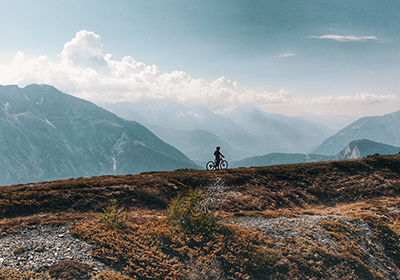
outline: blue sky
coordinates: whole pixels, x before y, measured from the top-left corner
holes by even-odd
[[[308,112],[320,114],[346,114],[358,116],[384,114],[399,110],[400,62],[400,1],[396,0],[296,0],[258,1],[254,0],[210,1],[159,0],[93,1],[53,1],[47,0],[25,1],[18,0],[6,1],[0,0],[0,84],[17,84],[21,86],[34,82],[53,84],[62,91],[96,102],[136,101],[146,99],[169,99],[189,105],[204,104],[216,110],[228,110],[242,104],[253,103],[266,111],[291,115]]]

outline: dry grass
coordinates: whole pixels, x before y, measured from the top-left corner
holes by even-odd
[[[275,247],[271,239],[257,231],[230,225],[219,228],[211,236],[183,231],[166,220],[167,208],[176,197],[186,197],[194,188],[209,186],[219,182],[224,183],[224,189],[215,193],[212,199],[217,201],[215,214],[226,220],[234,219],[235,215],[260,215],[267,218],[296,217],[303,215],[341,215],[364,218],[374,231],[374,238],[389,246],[388,254],[397,259],[400,251],[395,242],[399,242],[400,217],[400,156],[378,156],[356,160],[234,169],[217,172],[193,170],[179,170],[172,172],[152,172],[135,175],[83,178],[4,187],[0,189],[0,232],[9,235],[14,229],[37,224],[74,222],[71,230],[75,235],[96,245],[93,255],[126,275],[106,271],[95,279],[180,279],[197,279],[196,275],[208,275],[200,279],[256,279],[268,276],[272,279],[313,279],[327,279],[331,277],[350,279],[384,278],[379,272],[371,268],[360,244],[365,241],[348,239],[349,236],[356,236],[352,229],[339,224],[327,223],[323,225],[342,246],[340,253],[334,253],[309,240],[298,238],[284,240],[285,249]],[[128,216],[123,228],[105,227],[100,218],[101,214],[111,201],[117,201],[116,209],[125,209]]]

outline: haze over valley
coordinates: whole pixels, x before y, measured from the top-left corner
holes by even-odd
[[[107,106],[112,113],[88,101],[63,93],[50,85],[30,85],[23,88],[15,86],[0,86],[0,109],[1,185],[104,175],[135,174],[146,171],[165,171],[185,168],[192,169],[204,169],[205,163],[213,158],[213,152],[218,144],[222,147],[222,152],[232,167],[244,167],[333,160],[363,157],[374,154],[398,154],[400,144],[397,140],[400,129],[400,116],[399,112],[381,116],[362,118],[352,123],[336,133],[334,129],[310,121],[300,117],[291,117],[275,114],[269,114],[254,106],[248,107],[239,107],[230,113],[223,115],[213,112],[205,106],[188,107],[174,102],[159,102],[119,103]]]

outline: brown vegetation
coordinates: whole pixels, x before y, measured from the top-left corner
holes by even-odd
[[[63,280],[73,280],[77,279],[84,280],[90,280],[93,273],[93,269],[89,265],[85,263],[81,263],[73,260],[66,260],[57,264],[50,266],[49,271],[50,276],[56,279]]]
[[[326,207],[378,198],[395,196],[400,194],[400,156],[375,156],[366,159],[262,167],[242,168],[216,172],[193,170],[179,170],[172,172],[163,172],[145,173],[138,175],[114,176],[105,176],[89,178],[84,178],[2,187],[0,194],[0,217],[11,217],[53,212],[70,211],[77,211],[81,212],[94,211],[101,212],[109,203],[111,199],[117,200],[120,205],[126,208],[137,207],[145,207],[149,209],[165,209],[171,200],[179,195],[184,196],[192,188],[209,185],[219,178],[231,192],[229,198],[220,206],[220,210],[231,212],[280,209],[293,209],[310,208],[310,206],[322,206]]]
[[[236,169],[215,172],[194,170],[179,170],[172,172],[153,172],[136,175],[92,177],[3,187],[0,192],[0,230],[6,234],[16,228],[36,223],[52,223],[72,221],[71,233],[95,245],[94,256],[117,271],[99,273],[95,279],[225,279],[229,276],[233,279],[291,279],[327,279],[334,277],[341,279],[384,279],[392,274],[385,274],[371,266],[368,252],[381,254],[382,248],[361,236],[358,231],[347,224],[333,221],[322,221],[320,226],[328,232],[338,245],[334,253],[311,240],[294,237],[284,239],[280,245],[274,243],[273,239],[257,230],[229,224],[230,220],[240,216],[260,215],[266,218],[299,217],[305,214],[312,215],[338,214],[365,220],[374,233],[373,238],[386,249],[385,253],[399,268],[400,250],[400,156],[373,156],[365,159]],[[224,183],[224,193],[218,193],[212,198],[219,202],[205,209],[204,202],[208,196],[205,187],[218,182]],[[400,272],[394,266],[393,273]]]

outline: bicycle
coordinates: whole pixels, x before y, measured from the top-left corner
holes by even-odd
[[[215,160],[213,161],[209,161],[206,165],[206,169],[209,170],[219,170],[219,169],[223,170],[228,168],[228,162],[225,160],[221,160],[218,166]]]

